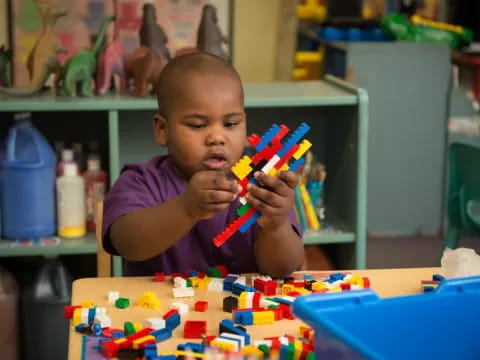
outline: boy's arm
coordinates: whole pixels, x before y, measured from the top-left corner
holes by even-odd
[[[112,244],[121,256],[131,261],[142,261],[153,257],[165,251],[188,233],[198,220],[208,219],[218,212],[225,210],[236,197],[238,190],[238,185],[232,180],[227,178],[225,174],[215,171],[201,171],[193,175],[187,187],[186,192],[157,206],[132,211],[116,219],[110,227],[110,237]]]
[[[258,221],[260,228],[256,238],[255,252],[256,260],[260,271],[275,277],[283,277],[298,269],[303,259],[304,253],[304,247],[299,235],[294,230],[288,216],[290,210],[292,209],[294,197],[294,189],[297,183],[297,177],[294,172],[284,171],[279,174],[279,178],[275,178],[259,172],[255,173],[255,177],[259,182],[264,184],[264,188],[249,184],[248,189],[247,200],[251,205],[259,210],[262,214]]]

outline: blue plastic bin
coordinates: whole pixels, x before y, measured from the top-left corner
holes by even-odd
[[[480,277],[446,280],[433,292],[417,295],[381,299],[370,289],[328,294],[317,294],[298,298],[293,305],[293,313],[315,330],[315,351],[318,359],[480,359],[480,347],[478,337],[480,333]]]
[[[42,135],[33,127],[29,120],[19,122],[11,128],[6,140],[6,152],[5,157],[1,162],[1,213],[2,234],[5,239],[14,239],[47,237],[55,234],[56,227],[55,218],[55,169],[56,159],[54,151]]]

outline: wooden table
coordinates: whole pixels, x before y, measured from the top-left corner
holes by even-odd
[[[154,283],[151,277],[118,277],[116,278],[86,278],[75,281],[73,285],[72,305],[77,305],[83,300],[93,300],[98,307],[107,307],[107,314],[112,318],[112,326],[116,328],[122,328],[125,321],[138,322],[147,327],[146,319],[150,317],[161,317],[168,309],[171,303],[177,300],[173,298],[171,282],[161,283]],[[182,315],[182,323],[174,332],[172,338],[159,344],[159,351],[172,351],[176,349],[176,344],[188,341],[183,338],[183,324],[185,319],[202,320],[207,320],[207,334],[218,334],[219,321],[226,318],[231,319],[231,314],[222,311],[222,298],[232,294],[227,292],[208,292],[195,288],[195,298],[185,299],[177,299],[186,303],[190,306],[190,312],[186,315]],[[420,280],[431,279],[432,275],[440,272],[440,268],[408,268],[402,269],[354,270],[352,273],[370,277],[371,287],[380,297],[389,297],[420,293]],[[273,324],[253,326],[247,328],[253,339],[260,339],[264,337],[279,336],[286,334],[297,335],[300,321],[296,320],[283,320]],[[159,310],[144,309],[136,305],[136,302],[145,291],[155,291],[161,302],[161,306]],[[81,359],[81,342],[82,336],[74,331],[73,327],[70,327],[69,348],[69,360]],[[108,291],[118,290],[121,297],[126,297],[130,299],[131,305],[126,309],[117,309],[107,301]],[[209,307],[206,313],[193,311],[193,303],[198,300],[208,301]]]

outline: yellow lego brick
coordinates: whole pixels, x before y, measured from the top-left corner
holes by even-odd
[[[254,312],[253,315],[253,324],[255,325],[270,324],[274,322],[275,320],[274,313],[271,311],[262,311],[258,312]]]
[[[222,341],[222,339],[217,338],[213,340],[210,345],[213,347],[216,347],[222,350],[227,351],[232,351],[235,349],[235,345],[234,344]]]
[[[294,342],[294,355],[293,360],[299,360],[301,356],[303,348],[303,344],[300,340],[296,339]]]
[[[151,309],[155,310],[159,308],[161,303],[160,302],[157,297],[156,293],[155,293],[151,291],[147,291],[149,292],[144,292],[140,298],[137,302],[137,305],[142,307]]]
[[[201,280],[199,277],[190,277],[188,278],[191,283],[192,287],[198,287],[199,284]]]
[[[81,316],[82,312],[82,308],[75,308],[72,315],[72,319],[74,317]]]
[[[313,291],[317,291],[322,290],[326,288],[326,286],[325,282],[321,281],[317,281],[312,284],[312,289]]]
[[[363,287],[363,279],[358,275],[355,274],[351,276],[347,281],[350,285],[362,285]]]
[[[342,288],[340,286],[336,286],[338,287],[335,287],[331,289],[327,290],[327,293],[331,293],[342,292]]]
[[[269,176],[276,177],[278,176],[278,171],[277,169],[273,167],[268,173]]]
[[[308,219],[309,224],[310,224],[312,229],[314,230],[318,230],[319,228],[319,222],[314,208],[312,204],[311,199],[306,188],[305,184],[301,184],[299,185],[302,201],[303,203],[306,211],[306,215]]]
[[[72,325],[74,326],[78,325],[82,322],[81,319],[82,319],[81,315],[77,315],[72,317]]]
[[[312,143],[306,139],[304,139],[300,144],[298,149],[297,150],[293,155],[294,158],[297,159],[301,158],[311,147],[312,145]]]
[[[205,354],[195,353],[191,351],[186,351],[178,350],[172,355],[174,355],[178,358],[191,359],[205,359]]]
[[[236,175],[239,180],[243,180],[252,171],[252,167],[250,166],[251,160],[251,158],[245,155],[232,167],[231,171]]]
[[[309,294],[311,294],[311,290],[310,292],[308,289],[296,287],[294,291],[295,291],[300,294],[304,295]]]
[[[306,330],[310,330],[311,328],[307,325],[303,323],[301,323],[299,327],[299,336],[302,337],[303,337],[303,335],[305,331]]]
[[[283,284],[281,290],[281,294],[283,295],[287,295],[289,293],[294,291],[295,289],[294,285],[290,284]]]
[[[90,308],[94,307],[94,302],[91,300],[85,300],[80,302],[80,306],[84,308]]]
[[[289,168],[288,164],[284,164],[280,169],[280,171],[285,171],[289,170]]]
[[[136,332],[137,332],[143,329],[143,326],[139,323],[133,323],[133,324],[135,331]]]
[[[155,340],[155,337],[151,335],[147,335],[145,336],[140,338],[133,341],[132,346],[133,344],[133,349],[140,349],[140,346],[143,342],[151,340]]]
[[[206,277],[202,279],[201,280],[198,285],[199,288],[203,290],[207,290],[208,285],[211,280],[209,277]]]
[[[120,344],[126,341],[126,338],[119,338],[112,341],[115,342],[113,343]]]
[[[238,307],[241,309],[247,308],[250,306],[247,306],[248,294],[248,292],[242,292],[239,297],[238,302]]]
[[[246,345],[248,346],[244,346],[241,350],[241,355],[246,356],[250,356],[254,358],[261,359],[263,358],[264,354],[262,351],[253,345]]]

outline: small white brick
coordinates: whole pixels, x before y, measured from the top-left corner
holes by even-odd
[[[223,279],[212,278],[212,279],[208,285],[207,288],[208,291],[215,291],[219,292],[223,291]]]
[[[148,318],[145,320],[149,323],[148,327],[150,327],[156,330],[160,329],[165,328],[166,324],[165,320],[163,318],[155,317],[151,317],[153,318]]]
[[[94,322],[98,323],[102,326],[100,327],[103,328],[111,327],[112,322],[110,317],[104,314],[100,314],[95,316]]]
[[[180,302],[172,302],[171,306],[169,307],[172,309],[176,309],[178,310],[180,314],[185,314],[189,312],[189,308],[187,304]]]
[[[119,291],[109,291],[108,296],[108,302],[113,304],[119,297]]]
[[[270,171],[280,159],[281,158],[277,155],[274,155],[264,166],[262,169],[262,173],[263,172],[266,174],[268,174]]]
[[[364,288],[360,285],[354,284],[351,285],[351,290],[359,290]]]
[[[185,287],[186,288],[173,288],[173,295],[175,298],[179,298],[194,297],[195,293],[193,288],[189,288]]]
[[[241,285],[246,285],[246,277],[242,276],[240,276],[234,281],[234,283],[243,284]]]
[[[179,288],[185,288],[187,287],[187,283],[186,279],[185,279],[181,277],[175,277],[173,281],[174,283],[174,287]]]
[[[243,348],[245,345],[245,337],[237,334],[227,333],[222,333],[221,332],[220,337],[226,337],[234,339],[238,339],[239,342],[240,340],[240,348]]]

